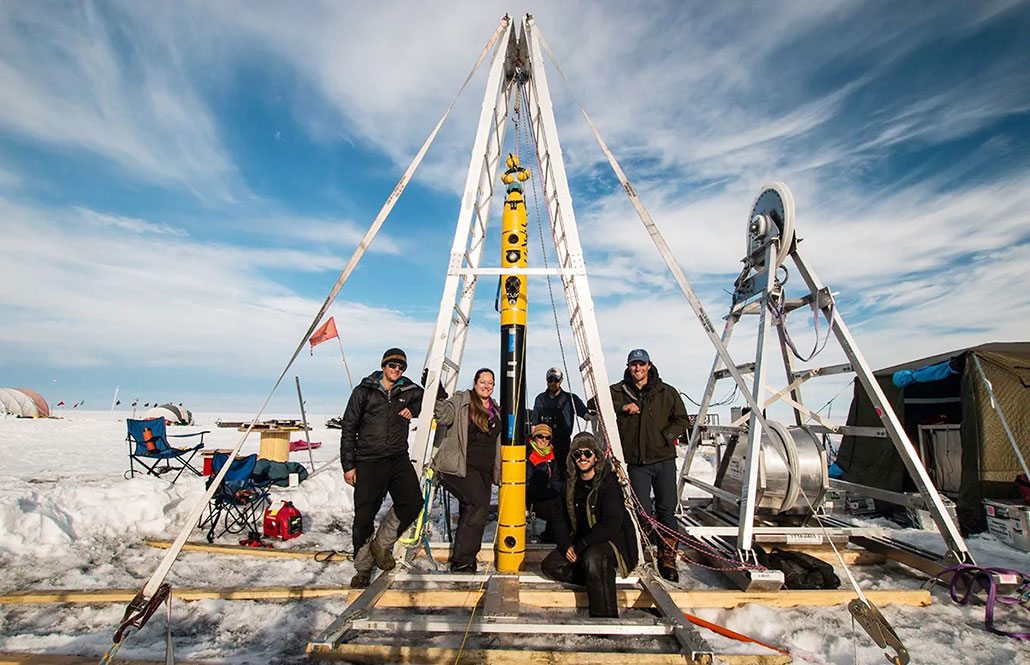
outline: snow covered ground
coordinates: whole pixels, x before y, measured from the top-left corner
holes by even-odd
[[[0,419],[0,592],[46,588],[79,589],[140,588],[165,553],[142,543],[144,538],[173,538],[204,490],[203,479],[183,476],[176,485],[150,477],[122,478],[127,468],[124,413],[72,412],[57,420]],[[342,597],[292,602],[218,601],[176,602],[173,607],[173,629],[178,659],[232,663],[303,663],[305,642],[325,628],[347,605]],[[695,610],[697,615],[764,641],[790,649],[798,662],[835,663],[883,663],[881,651],[852,621],[845,607],[782,609],[751,605],[733,610]],[[935,589],[931,608],[881,607],[917,663],[1030,663],[1030,644],[990,634],[983,629],[983,606],[961,607],[951,602],[945,589]],[[121,603],[98,605],[8,605],[0,608],[0,651],[23,651],[101,656],[108,646],[125,606]],[[354,569],[346,562],[323,564],[312,560],[266,559],[183,552],[168,578],[173,586],[347,584]],[[350,550],[351,492],[335,462],[295,489],[277,491],[276,497],[291,499],[304,515],[306,534],[279,547]],[[926,581],[905,567],[892,565],[851,568],[865,588],[920,588]],[[1030,557],[984,535],[968,541],[979,564],[1030,570]],[[129,638],[118,657],[157,659],[163,658],[165,621],[157,616],[142,630]],[[183,428],[183,432],[211,429],[205,440],[207,447],[232,448],[241,436],[235,429],[216,429],[214,419],[245,420],[245,414],[197,414],[201,428]],[[317,468],[338,454],[338,431],[324,429],[325,416],[311,416],[312,438],[325,444],[313,453]],[[1030,611],[1019,607],[998,609],[997,624],[1011,630],[1030,630]],[[681,565],[685,588],[724,587],[717,574]],[[905,531],[906,540],[940,551],[943,544],[934,532]],[[747,649],[704,631],[715,648]],[[243,452],[257,452],[258,438],[254,434]],[[308,462],[307,451],[293,452],[290,460]],[[203,539],[200,530],[191,539]]]

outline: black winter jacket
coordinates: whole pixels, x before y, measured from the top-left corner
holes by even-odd
[[[577,523],[575,501],[575,488],[579,478],[578,470],[570,455],[568,461],[563,518],[552,521],[557,549],[563,552],[571,546],[579,557],[591,546],[607,542],[614,546],[621,576],[625,577],[638,563],[638,554],[636,530],[625,505],[623,492],[616,475],[600,447],[591,436],[589,440],[576,438],[575,447],[590,447],[594,449],[597,462],[593,479],[586,498],[586,507],[587,524]]]
[[[656,367],[652,363],[647,382],[642,390],[638,390],[627,368],[623,381],[611,385],[610,390],[614,404],[620,438],[627,464],[636,465],[651,464],[676,458],[676,440],[687,431],[688,415],[681,397],[675,388],[661,380]],[[623,406],[632,402],[639,406],[640,414],[628,414],[623,411]]]
[[[408,454],[408,438],[410,421],[397,414],[405,408],[409,409],[413,417],[417,417],[421,409],[423,388],[403,375],[387,393],[380,382],[382,371],[376,371],[364,379],[352,392],[342,419],[341,438],[341,461],[344,472],[353,469],[357,461],[373,461]]]

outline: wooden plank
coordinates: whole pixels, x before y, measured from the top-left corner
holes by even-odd
[[[24,653],[0,653],[0,665],[96,665],[101,656],[84,656]],[[165,665],[166,660],[128,660],[117,657],[116,662],[120,665]],[[202,665],[199,663],[190,663],[176,660],[177,665]]]
[[[243,555],[280,558],[305,559],[312,559],[319,550],[296,550],[254,547],[226,544],[212,544],[201,542],[187,542],[182,549],[186,551],[195,551],[222,554]],[[166,549],[171,545],[172,541],[162,540],[144,540],[146,544],[152,547]],[[350,560],[352,556],[348,554],[339,558],[334,557],[333,561]]]
[[[679,654],[620,652],[552,651],[501,649],[465,649],[460,651],[460,662],[465,664],[480,663],[491,665],[622,665],[631,661],[636,665],[683,665],[694,662],[687,657]],[[332,648],[320,645],[309,645],[308,655],[317,660],[341,660],[364,663],[456,663],[459,649],[392,645],[342,644]],[[762,655],[718,654],[715,657],[735,665],[783,665],[791,662],[791,657],[780,654]]]
[[[350,587],[327,585],[320,586],[221,587],[203,588],[172,588],[173,598],[187,601],[214,599],[247,600],[298,600],[321,597],[346,595],[351,592]],[[0,604],[55,603],[91,603],[95,604],[129,602],[136,594],[139,589],[97,589],[95,590],[56,590],[18,591],[0,595]]]
[[[268,548],[257,548],[238,545],[200,542],[187,542],[182,549],[186,551],[194,551],[220,554],[301,559],[312,559],[320,550],[299,550]],[[529,563],[539,563],[554,547],[550,545],[540,546],[526,545],[525,561]],[[450,554],[449,545],[445,543],[431,544],[433,558],[438,561],[448,561]],[[494,552],[492,548],[483,548],[476,558],[482,563],[489,564],[494,561]],[[172,540],[144,540],[148,546],[165,549],[171,546]],[[348,561],[352,558],[350,554],[342,554],[333,557],[332,561]]]
[[[848,548],[839,550],[846,565],[877,565],[885,563],[886,559],[884,555],[868,551],[869,550]],[[828,547],[816,547],[788,546],[779,545],[781,549],[805,553],[832,565],[838,565],[840,562],[833,550]]]
[[[856,596],[847,590],[751,592],[728,590],[673,591],[669,593],[678,606],[684,609],[697,608],[731,608],[750,603],[777,607],[830,606],[844,604]],[[305,585],[299,586],[181,588],[173,588],[173,597],[186,601],[221,599],[281,601],[345,595],[351,600],[361,592],[344,586],[328,585]],[[478,604],[483,592],[477,588],[464,589],[418,590],[391,589],[384,594],[376,607],[471,607]],[[36,590],[9,592],[0,596],[0,604],[49,603],[100,603],[129,602],[139,589],[96,589],[92,590]],[[587,606],[586,592],[567,589],[533,589],[521,588],[519,596],[521,606],[543,608],[574,608]],[[910,590],[867,590],[864,595],[877,604],[898,604],[914,606],[929,606],[932,598],[929,589]],[[652,607],[650,596],[640,589],[618,589],[617,596],[620,607]]]

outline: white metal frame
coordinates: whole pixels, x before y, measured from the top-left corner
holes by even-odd
[[[692,429],[678,484],[681,496],[684,483],[688,482],[706,490],[707,483],[693,482],[689,475],[694,455],[700,442],[703,424],[724,365],[733,373],[745,366],[733,364],[725,345],[742,315],[759,313],[758,338],[755,355],[753,387],[743,395],[752,408],[749,419],[745,478],[742,484],[736,547],[743,557],[751,549],[754,539],[755,508],[760,500],[758,477],[759,457],[757,453],[765,420],[756,407],[760,403],[763,409],[776,401],[782,401],[792,407],[796,424],[804,425],[813,419],[829,431],[842,431],[847,428],[833,426],[804,406],[800,391],[801,383],[816,376],[854,371],[881,417],[885,435],[890,438],[915,482],[927,508],[949,548],[948,557],[957,562],[972,561],[969,551],[947,507],[931,481],[915,449],[870,369],[833,301],[833,297],[798,250],[797,243],[791,238],[772,238],[764,251],[764,262],[751,278],[753,282],[762,281],[762,287],[753,286],[756,297],[743,300],[731,306],[694,427]],[[768,358],[765,352],[770,324],[767,304],[772,297],[784,297],[775,291],[776,256],[779,250],[779,255],[790,258],[809,291],[803,299],[790,302],[798,306],[810,305],[819,309],[849,362],[831,367],[796,371],[786,341],[785,320],[776,321],[778,341],[788,385],[777,391],[766,382]],[[740,419],[719,430],[743,432]],[[784,255],[780,241],[790,242],[791,248]]]

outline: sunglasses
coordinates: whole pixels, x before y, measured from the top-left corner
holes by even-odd
[[[549,441],[553,438],[552,437],[547,435],[536,435],[535,434],[534,439],[539,440],[544,440]]]
[[[562,379],[559,377],[555,377],[551,376],[553,377],[547,377],[546,381],[548,382],[546,383],[557,383],[561,382]]]
[[[402,370],[402,371],[406,369],[406,365],[399,363],[393,362],[388,362],[383,366],[390,369],[398,370],[396,369]]]
[[[575,450],[571,453],[574,460],[586,459],[588,460],[594,458],[594,451],[587,449],[579,449]]]

